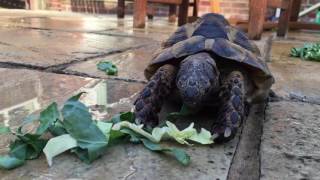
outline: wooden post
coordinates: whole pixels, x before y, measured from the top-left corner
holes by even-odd
[[[30,10],[30,0],[25,0],[25,8],[26,10]]]
[[[147,0],[134,0],[134,10],[133,15],[133,27],[136,28],[144,28],[145,26],[145,20],[147,8]]]
[[[277,35],[278,36],[284,37],[287,33],[289,28],[290,17],[293,3],[293,0],[286,0],[289,1],[288,6],[285,8],[281,9],[281,13],[279,18],[279,22],[278,26]]]
[[[189,0],[182,0],[182,2],[180,6],[179,5],[179,10],[178,25],[179,26],[183,25],[187,23],[188,12],[189,4]]]
[[[177,6],[175,5],[169,5],[169,22],[176,22],[176,20]]]
[[[155,9],[154,4],[152,4],[150,3],[147,7],[147,16],[149,20],[153,20],[154,15],[155,13]]]
[[[199,4],[199,0],[194,0],[193,4],[194,2],[193,7],[193,17],[198,17],[198,10]]]
[[[255,39],[257,40],[261,38],[261,35],[263,31],[263,25],[265,20],[265,16],[267,7],[267,0],[250,0],[250,6],[249,4],[250,9],[249,20],[248,31],[248,35],[250,39]]]
[[[292,9],[291,14],[290,21],[297,21],[299,17],[299,15],[301,4],[301,0],[293,0]]]
[[[125,14],[125,0],[118,0],[117,5],[117,17],[120,18],[124,18]]]

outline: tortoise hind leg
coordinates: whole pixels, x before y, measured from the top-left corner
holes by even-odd
[[[237,130],[246,114],[245,109],[244,94],[244,78],[241,72],[237,71],[233,71],[223,80],[223,84],[219,93],[219,97],[222,102],[222,104],[218,112],[218,117],[216,122],[213,126],[212,130],[214,134],[218,134],[214,141],[218,143],[225,142],[231,140],[236,134]]]
[[[177,72],[177,69],[174,65],[166,64],[159,68],[156,73],[152,76],[150,80],[145,87],[140,93],[134,104],[135,106],[136,123],[143,124],[147,127],[155,127],[159,122],[157,114],[160,112],[161,108],[166,97],[168,97],[174,86],[176,76]]]

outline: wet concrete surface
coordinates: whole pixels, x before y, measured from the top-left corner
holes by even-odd
[[[0,11],[0,17],[7,20],[0,22],[0,44],[1,48],[0,57],[0,63],[2,67],[11,67],[1,69],[0,90],[3,95],[0,102],[1,112],[1,122],[9,125],[14,128],[20,125],[24,117],[31,113],[37,113],[53,101],[58,102],[60,106],[70,96],[81,91],[88,92],[80,99],[89,106],[95,119],[105,120],[120,112],[129,111],[133,108],[132,104],[138,92],[146,85],[140,81],[145,81],[143,71],[154,51],[160,47],[160,40],[165,39],[176,27],[164,25],[162,20],[149,23],[146,31],[129,29],[132,23],[130,19],[119,22],[114,19],[106,25],[102,23],[109,17],[103,19],[83,17],[90,19],[88,26],[83,23],[80,17],[58,17],[40,14],[28,15],[20,12],[13,16],[4,16]],[[191,166],[183,167],[171,158],[150,152],[141,146],[128,144],[115,147],[107,151],[105,156],[90,165],[86,165],[69,153],[55,158],[53,166],[49,168],[43,155],[38,160],[28,161],[26,165],[11,171],[0,170],[0,179],[62,179],[69,178],[92,179],[140,179],[226,179],[238,141],[238,135],[234,140],[223,145],[215,145],[211,147],[196,146],[185,148],[192,158]],[[102,72],[97,71],[96,64],[101,60],[110,60],[119,67],[119,75],[105,80],[101,79],[88,78],[87,76],[104,78],[108,77]],[[212,117],[203,116],[190,118],[176,121],[181,126],[185,126],[193,121],[197,121],[197,127],[211,128]],[[0,153],[5,154],[8,150],[8,144],[13,137],[2,136],[0,143]],[[160,116],[164,118],[168,112],[177,111],[179,107],[168,104],[162,111]],[[48,72],[58,72],[63,74],[46,73]]]
[[[133,79],[137,80],[146,81],[144,74],[144,70],[149,63],[154,54],[160,47],[160,43],[155,43],[149,46],[136,49],[127,51],[123,53],[118,53],[113,55],[96,58],[89,61],[83,62],[70,66],[66,69],[64,71],[68,73],[82,73],[92,77],[106,77],[105,73],[97,69],[96,66],[100,61],[110,61],[116,65],[118,69],[118,77],[126,79]]]
[[[274,41],[272,45],[271,52],[271,62],[269,65],[270,69],[275,77],[276,82],[273,86],[273,88],[278,95],[288,98],[291,96],[305,97],[308,99],[318,101],[320,102],[320,73],[319,71],[320,67],[320,63],[303,60],[299,59],[301,58],[290,57],[289,54],[292,47],[298,47],[303,46],[304,42],[296,41],[285,41]]]
[[[270,103],[267,109],[266,118],[264,124],[261,146],[261,179],[269,180],[270,179],[289,179],[291,180],[306,179],[314,180],[319,179],[320,173],[320,155],[319,148],[320,122],[319,120],[320,116],[319,112],[320,106],[305,103],[279,102],[274,103]]]
[[[192,162],[190,166],[186,167],[181,166],[174,160],[165,156],[152,153],[145,149],[139,145],[120,145],[107,150],[106,154],[100,159],[95,161],[92,165],[87,165],[81,162],[73,156],[67,154],[56,158],[52,167],[48,167],[43,156],[36,160],[29,161],[23,166],[11,171],[0,170],[1,179],[19,179],[23,178],[32,179],[61,179],[70,178],[93,179],[102,179],[109,177],[108,179],[182,179],[208,179],[215,178],[225,179],[236,147],[238,137],[232,141],[223,145],[216,145],[211,147],[195,146],[189,148],[185,148],[192,158]],[[76,93],[81,91],[88,92],[81,99],[84,103],[90,107],[95,119],[104,120],[119,112],[131,110],[133,101],[136,97],[137,93],[143,88],[144,84],[111,80],[102,80],[66,75],[62,75],[24,70],[0,69],[1,73],[6,74],[1,80],[4,82],[10,79],[7,83],[1,83],[0,89],[1,94],[5,94],[7,98],[0,102],[1,112],[3,115],[2,123],[9,124],[13,129],[21,124],[23,117],[31,113],[38,112],[52,101],[56,101],[61,105],[67,98]],[[7,152],[9,143],[12,138],[3,136],[0,142],[0,153],[3,154]],[[205,124],[201,127],[209,128],[210,122],[206,116],[195,119],[189,119],[189,123],[184,120],[181,124],[186,124],[196,121]],[[167,106],[162,112],[163,116],[179,108]],[[97,105],[105,107],[103,111],[95,111]]]
[[[70,96],[81,91],[87,92],[81,99],[91,110],[95,119],[105,120],[122,111],[128,111],[133,108],[132,104],[138,93],[145,85],[143,70],[147,65],[154,52],[160,47],[160,43],[172,33],[176,28],[173,24],[169,24],[166,18],[156,18],[152,21],[148,21],[146,29],[132,29],[132,17],[128,16],[123,20],[118,20],[113,16],[93,16],[78,14],[47,12],[14,11],[0,10],[0,84],[0,122],[14,127],[18,126],[27,114],[36,113],[53,101],[58,102],[60,106]],[[286,147],[298,148],[291,143],[293,136],[301,140],[312,138],[313,142],[318,142],[312,137],[302,135],[293,131],[277,132],[281,126],[272,120],[286,121],[294,112],[298,114],[302,111],[299,122],[294,122],[290,128],[305,128],[316,135],[319,131],[319,124],[314,122],[320,113],[315,110],[319,107],[306,102],[302,103],[290,100],[290,94],[296,94],[316,100],[319,96],[319,80],[318,76],[319,63],[303,61],[287,57],[291,46],[302,45],[304,41],[312,41],[320,35],[305,32],[303,33],[290,33],[287,39],[274,39],[270,54],[268,53],[270,36],[257,42],[264,58],[270,57],[269,66],[276,79],[276,83],[273,87],[274,91],[284,99],[279,102],[271,103],[266,110],[261,106],[254,106],[248,119],[244,125],[243,132],[230,142],[222,145],[182,147],[191,155],[192,161],[190,166],[184,168],[171,158],[150,152],[139,145],[126,144],[110,148],[102,158],[89,165],[83,163],[70,153],[55,157],[53,166],[49,168],[43,155],[37,160],[28,161],[24,166],[11,171],[0,170],[1,179],[134,179],[239,179],[272,179],[276,177],[283,179],[289,179],[285,168],[269,168],[283,165],[297,171],[305,171],[310,179],[316,177],[317,173],[311,173],[308,168],[313,166],[313,170],[319,172],[319,167],[311,162],[305,168],[295,169],[292,159],[281,161],[282,153],[293,153],[282,151],[278,154],[278,150],[267,151],[274,148],[272,138],[268,135],[274,134],[283,139],[282,143],[277,144],[282,150]],[[209,129],[213,119],[210,113],[184,119],[180,119],[176,123],[181,126],[186,126],[190,121],[195,121],[197,127],[204,127]],[[108,60],[117,65],[119,72],[118,76],[108,76],[97,70],[96,65],[100,60]],[[163,120],[168,112],[177,111],[179,107],[167,102],[160,115]],[[7,152],[9,143],[12,138],[3,136],[0,141],[0,154]],[[302,155],[311,151],[308,145],[300,148]],[[312,158],[317,162],[318,153],[313,153]],[[261,130],[264,120],[265,124],[264,132]],[[262,134],[263,140],[260,148],[260,138]],[[292,138],[287,138],[286,133],[291,134]],[[280,155],[278,159],[271,158]]]

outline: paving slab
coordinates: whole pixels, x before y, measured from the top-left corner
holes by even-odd
[[[281,102],[270,103],[266,111],[266,118],[264,123],[260,154],[261,156],[261,179],[266,180],[272,179],[293,180],[303,179],[314,180],[319,179],[320,175],[320,155],[319,146],[320,142],[319,138],[320,134],[320,106],[299,102],[289,102],[283,101]]]
[[[85,74],[91,77],[107,77],[106,73],[101,71],[97,69],[97,64],[101,61],[109,61],[116,65],[118,69],[118,75],[115,77],[119,78],[145,81],[146,80],[144,76],[144,70],[154,55],[154,54],[160,47],[160,43],[153,43],[148,46],[132,50],[127,51],[123,53],[119,53],[112,55],[97,58],[87,61],[75,64],[68,67],[64,72],[69,73],[73,73],[77,74],[78,73]]]
[[[299,58],[290,57],[289,54],[292,47],[296,47],[303,46],[303,42],[295,41],[290,41],[275,41],[272,43],[271,56],[271,62],[269,65],[271,71],[275,77],[276,81],[272,88],[281,96],[286,97],[292,96],[305,97],[312,100],[320,100],[320,91],[319,93],[320,85],[320,71],[319,73],[320,63],[318,62],[313,62],[299,59]]]
[[[43,11],[37,12],[39,11],[8,11],[2,10],[0,12],[0,16],[2,20],[0,23],[0,27],[7,27],[24,28],[35,29],[50,30],[70,32],[82,32],[115,36],[128,37],[132,37],[147,38],[155,40],[160,41],[167,38],[169,34],[170,34],[176,30],[177,26],[175,23],[169,23],[166,17],[156,17],[152,20],[148,20],[145,29],[133,28],[132,29],[133,19],[132,15],[128,15],[123,19],[117,19],[115,15],[94,15],[72,14],[64,12],[60,12],[56,13],[48,11],[43,12]]]
[[[67,178],[88,179],[181,179],[226,179],[239,137],[237,136],[235,139],[228,143],[221,145],[183,147],[190,155],[192,159],[190,166],[186,167],[180,165],[175,160],[164,155],[150,152],[140,145],[128,144],[121,145],[108,149],[103,157],[97,160],[93,164],[88,165],[77,159],[74,155],[66,153],[54,159],[54,163],[52,167],[48,168],[44,155],[36,160],[29,161],[23,166],[10,171],[0,170],[0,175],[1,179],[63,179]],[[6,100],[0,102],[1,111],[1,123],[9,124],[13,128],[17,127],[21,122],[23,117],[32,112],[37,112],[53,101],[57,101],[60,104],[72,95],[78,92],[83,91],[88,92],[80,99],[89,106],[95,118],[99,120],[108,118],[117,113],[124,111],[128,111],[132,109],[132,104],[138,92],[143,88],[144,84],[138,83],[127,82],[116,80],[105,80],[79,77],[67,75],[60,75],[35,71],[11,69],[6,69],[2,68],[0,73],[5,75],[0,77],[0,98]],[[208,129],[209,127],[204,125],[212,122],[206,114],[201,117],[192,117],[181,121],[181,125],[177,122],[180,127],[188,124],[192,121],[199,122],[196,127],[204,127]],[[2,136],[0,143],[0,154],[5,154],[8,150],[8,144],[14,138],[10,136]],[[170,112],[177,110],[179,107],[168,103],[163,110],[161,117]],[[164,145],[177,146],[176,144],[167,143]]]
[[[136,39],[128,37],[114,37],[105,35],[89,34],[70,32],[63,32],[28,29],[4,28],[0,28],[0,62],[16,63],[29,65],[31,66],[48,67],[54,65],[64,64],[76,61],[80,61],[86,58],[95,57],[108,54],[108,53],[120,51],[149,44],[151,40]],[[20,38],[13,38],[18,37]]]

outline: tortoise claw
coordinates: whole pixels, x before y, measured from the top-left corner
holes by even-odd
[[[134,104],[135,106],[136,124],[144,124],[148,128],[152,128],[158,125],[159,121],[157,113],[159,113],[163,104],[164,99],[169,95],[174,84],[176,75],[176,68],[172,65],[167,64],[159,68],[142,91],[140,93]]]
[[[219,111],[217,122],[212,128],[212,132],[218,136],[213,140],[217,143],[228,142],[229,140],[233,139],[236,134],[237,130],[240,125],[242,120],[245,115],[245,104],[243,96],[244,92],[243,81],[243,77],[241,73],[237,71],[233,71],[235,72],[230,73],[228,77],[225,80],[222,87],[219,95],[222,101],[222,105]]]

